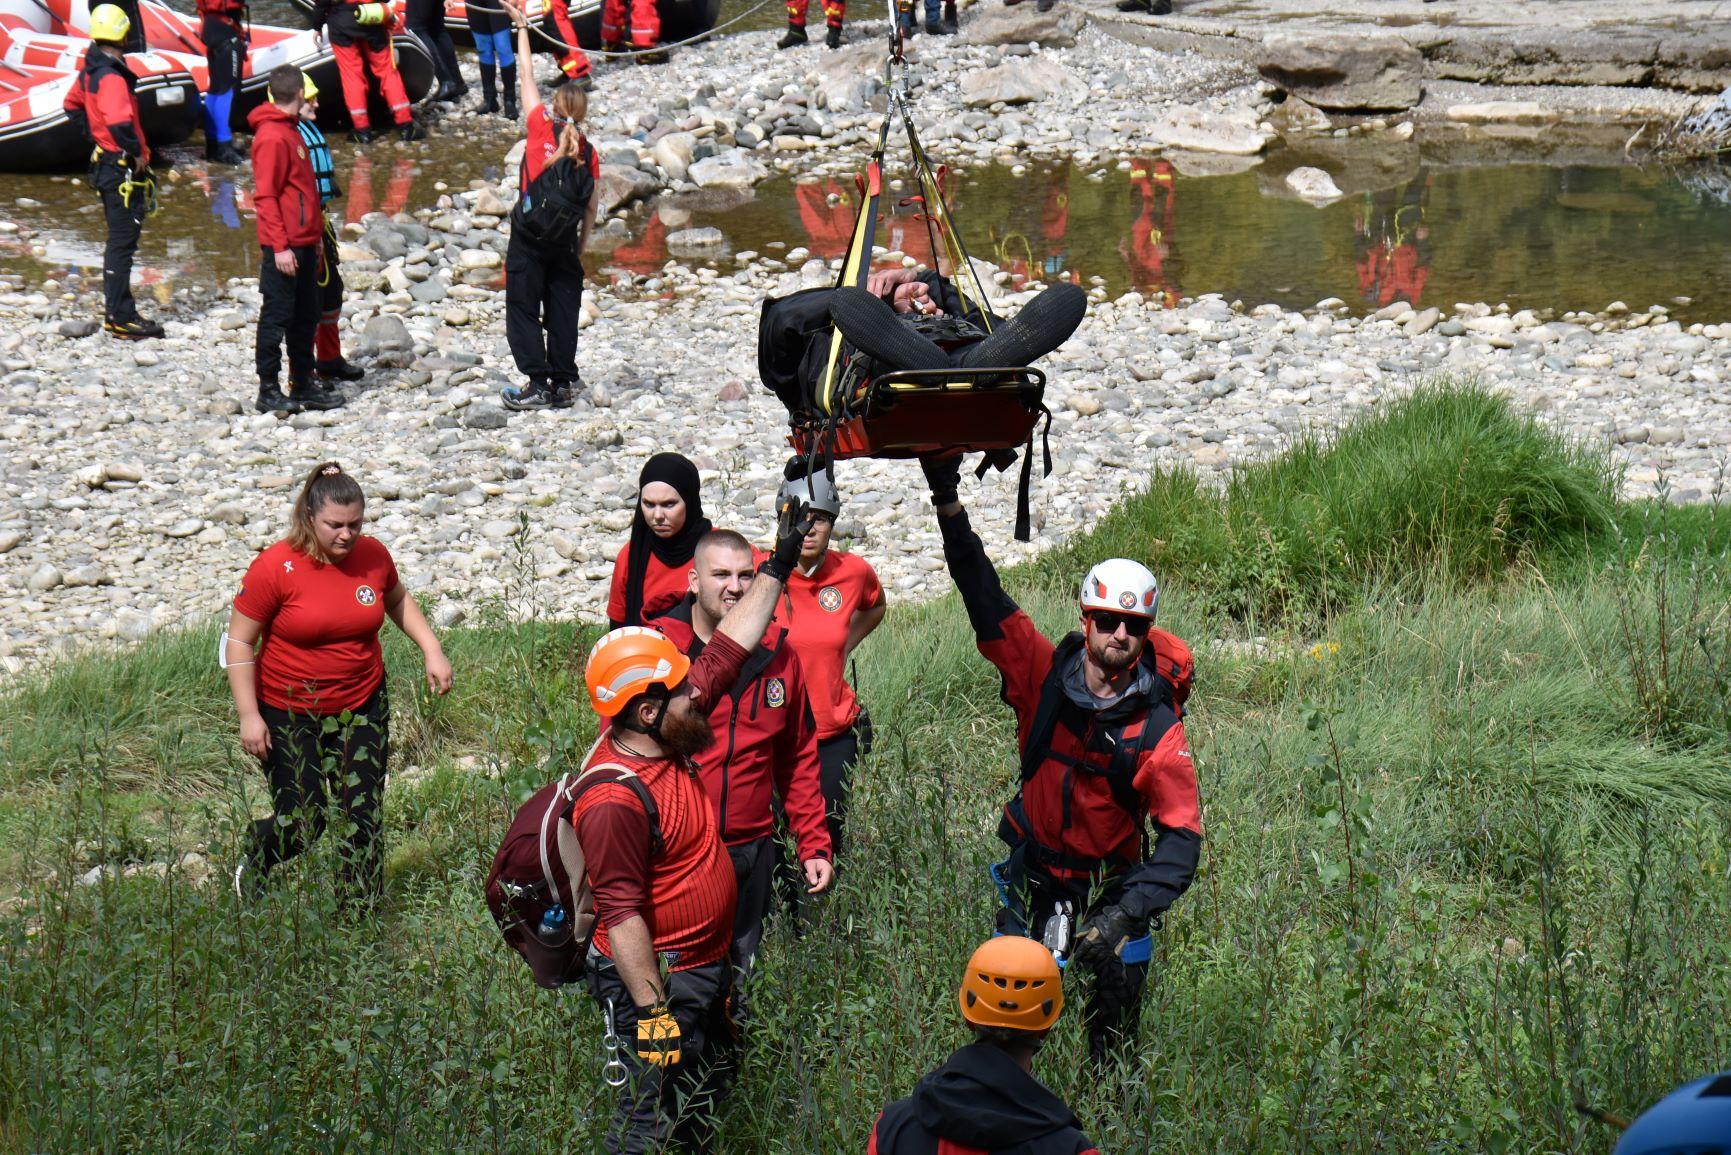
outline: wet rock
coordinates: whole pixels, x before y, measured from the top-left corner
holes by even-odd
[[[674,132],[666,135],[656,142],[652,151],[652,156],[656,164],[662,168],[670,180],[681,181],[686,180],[697,142],[696,136],[689,132]]]
[[[666,234],[665,242],[670,252],[702,252],[722,246],[725,242],[725,237],[721,230],[711,227],[683,229]]]
[[[614,164],[603,164],[595,194],[598,212],[604,215],[609,214],[627,204],[652,194],[658,186],[655,178],[633,167]]]
[[[1448,107],[1446,115],[1450,121],[1470,124],[1543,123],[1558,120],[1561,114],[1534,101],[1488,101],[1484,102],[1456,104]]]
[[[412,348],[412,338],[403,320],[398,316],[386,313],[374,316],[367,321],[362,331],[363,340],[376,348],[386,350],[406,350]]]
[[[1199,152],[1249,156],[1260,154],[1270,139],[1258,126],[1254,111],[1246,109],[1229,116],[1197,107],[1186,106],[1173,109],[1149,126],[1148,133],[1161,147]]]
[[[1328,173],[1318,168],[1302,166],[1291,171],[1285,179],[1285,185],[1303,199],[1314,204],[1324,204],[1339,199],[1343,194]]]
[[[32,572],[27,581],[28,588],[35,592],[48,592],[61,586],[64,581],[64,577],[59,569],[51,564],[44,562]]]
[[[1283,89],[1326,111],[1391,111],[1412,108],[1421,100],[1424,61],[1417,49],[1398,37],[1349,34],[1312,34],[1274,33],[1264,38],[1257,66],[1262,76]]]
[[[959,43],[986,46],[1032,43],[1036,42],[1044,48],[1066,48],[1075,45],[1077,35],[1087,21],[1080,11],[1062,6],[1042,13],[1030,4],[1017,7],[987,7],[966,24],[959,39]]]
[[[60,323],[57,330],[61,336],[72,339],[78,339],[90,336],[99,330],[101,326],[100,322],[92,318],[71,318]]]

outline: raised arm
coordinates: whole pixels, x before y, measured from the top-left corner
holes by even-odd
[[[518,76],[520,91],[520,101],[525,118],[543,103],[539,89],[534,80],[530,39],[529,24],[523,3],[512,0],[500,0],[514,26],[516,33],[516,52],[519,62]]]

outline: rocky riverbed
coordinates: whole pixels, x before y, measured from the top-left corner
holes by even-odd
[[[707,236],[668,237],[677,258],[650,275],[622,275],[585,297],[580,358],[589,393],[572,411],[509,415],[496,401],[512,374],[502,326],[503,215],[514,192],[509,180],[451,189],[413,212],[365,217],[345,229],[345,345],[369,373],[344,410],[279,419],[252,413],[256,284],[243,279],[169,318],[167,340],[129,346],[92,332],[98,310],[91,278],[38,282],[0,274],[0,667],[13,676],[54,653],[205,619],[224,608],[253,552],[280,536],[297,481],[314,462],[336,458],[364,481],[372,525],[437,623],[449,626],[489,609],[600,617],[613,555],[627,533],[636,471],[652,451],[678,448],[699,462],[714,519],[763,538],[785,449],[785,413],[755,380],[755,327],[762,298],[833,281],[831,267],[777,241],[714,269],[680,261],[712,244]],[[1213,477],[1435,374],[1482,377],[1575,435],[1612,444],[1628,466],[1626,491],[1683,501],[1716,499],[1731,432],[1731,325],[1679,325],[1649,301],[1562,316],[1485,304],[1415,310],[1401,303],[1360,319],[1332,300],[1303,311],[1206,297],[1170,307],[1096,287],[1088,321],[1048,362],[1055,472],[1035,487],[1035,541],[1011,542],[1012,478],[969,481],[964,492],[996,557],[1024,558],[1086,525],[1157,464],[1186,463]],[[771,168],[841,170],[871,149],[877,121],[866,50],[773,52],[760,32],[682,53],[665,69],[604,69],[591,135],[606,159],[607,236],[624,234],[623,206],[665,188],[741,196]],[[1243,66],[1128,47],[1077,26],[1071,47],[1032,49],[1025,28],[1003,44],[946,44],[919,67],[920,117],[932,139],[978,159],[1018,163],[1048,153],[1113,167],[1128,152],[1206,144],[1217,156],[1269,133],[1267,96]],[[839,531],[901,597],[925,597],[948,586],[916,468],[906,463],[856,461],[837,469],[848,503]],[[1038,118],[1018,113],[982,80],[1008,57],[1025,57],[1051,85]],[[1036,287],[987,271],[1005,308]]]

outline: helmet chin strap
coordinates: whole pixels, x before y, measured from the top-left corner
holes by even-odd
[[[667,697],[659,699],[658,708],[653,720],[645,729],[645,733],[658,741],[662,741],[661,727],[671,700]]]

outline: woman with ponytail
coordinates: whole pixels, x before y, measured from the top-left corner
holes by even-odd
[[[519,55],[525,63],[519,74],[528,138],[522,161],[520,199],[512,214],[512,228],[506,256],[506,333],[514,360],[526,383],[505,388],[500,399],[507,409],[521,410],[569,407],[582,383],[575,363],[584,268],[581,260],[594,220],[594,190],[600,175],[599,156],[580,130],[589,102],[582,81],[566,81],[556,89],[549,109],[533,80],[528,25],[523,9],[509,0],[500,0],[516,26]]]
[[[713,527],[703,513],[697,466],[679,453],[664,452],[652,456],[640,472],[638,494],[629,541],[617,556],[613,571],[608,608],[610,628],[645,625],[674,606],[689,593],[691,564],[698,541]]]
[[[358,483],[335,462],[326,462],[309,473],[294,504],[288,536],[263,551],[250,566],[234,603],[222,655],[239,716],[242,747],[263,763],[276,812],[253,824],[243,858],[233,874],[237,893],[249,897],[275,865],[302,852],[323,830],[328,796],[334,795],[349,823],[344,874],[345,896],[371,901],[382,890],[381,802],[388,760],[388,708],[379,633],[386,615],[422,649],[428,690],[441,696],[452,687],[452,669],[414,598],[409,595],[384,544],[362,533],[365,497]]]

